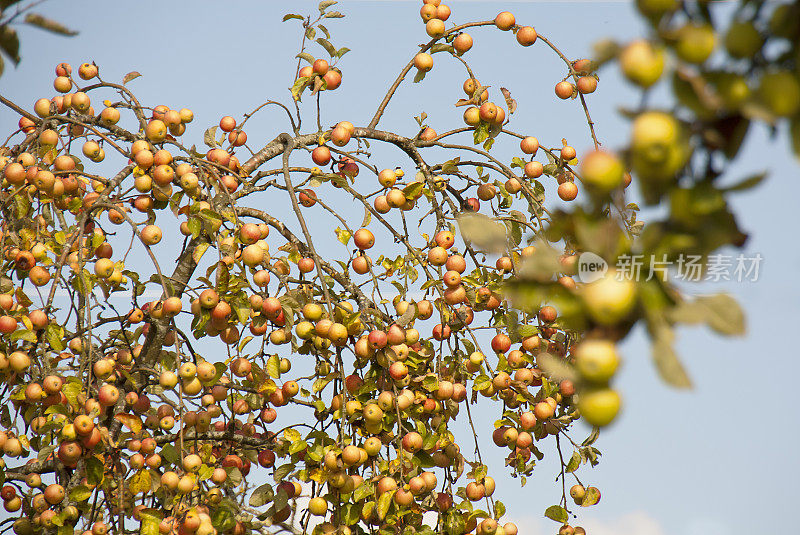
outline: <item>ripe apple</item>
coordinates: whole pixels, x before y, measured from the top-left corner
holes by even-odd
[[[467,33],[459,33],[453,41],[454,48],[459,55],[462,55],[471,49],[473,45],[473,40],[471,36]]]
[[[523,26],[517,30],[516,38],[519,44],[526,47],[530,46],[536,42],[538,36],[534,28],[530,26]]]
[[[419,71],[426,72],[430,71],[433,67],[433,59],[431,55],[427,53],[421,52],[414,57],[414,65]]]
[[[576,89],[574,85],[570,82],[566,81],[560,81],[555,86],[555,93],[559,98],[563,99],[567,99],[571,97],[574,93]]]
[[[311,514],[317,516],[325,516],[327,512],[328,508],[328,501],[321,497],[315,497],[308,501],[308,509]]]
[[[495,17],[494,22],[497,28],[504,31],[510,30],[516,23],[514,15],[507,11],[505,11],[500,13]]]

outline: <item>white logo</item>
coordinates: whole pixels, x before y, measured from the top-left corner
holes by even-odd
[[[578,274],[581,282],[590,283],[600,279],[608,272],[608,263],[601,257],[595,253],[585,252],[579,256],[578,267]]]

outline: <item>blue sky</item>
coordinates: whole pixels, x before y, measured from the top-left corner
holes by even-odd
[[[603,490],[599,506],[581,511],[580,522],[592,535],[711,535],[760,533],[779,511],[791,511],[800,464],[791,447],[799,440],[796,378],[800,369],[793,333],[800,318],[800,285],[797,278],[800,257],[789,228],[800,190],[797,161],[790,156],[784,131],[773,140],[759,127],[738,159],[732,180],[763,169],[771,169],[769,181],[734,200],[744,228],[752,235],[745,252],[764,256],[761,276],[756,283],[720,283],[689,287],[694,293],[728,291],[737,297],[748,312],[748,337],[724,340],[702,329],[681,329],[677,347],[696,385],[691,392],[671,390],[657,379],[643,332],[635,332],[622,346],[625,363],[617,383],[626,401],[618,423],[601,436],[602,463],[595,469],[584,469],[581,478]],[[191,108],[195,114],[189,137],[201,146],[203,130],[224,115],[239,117],[270,97],[287,102],[300,36],[297,21],[279,22],[284,12],[315,13],[317,2],[229,2],[187,1],[137,3],[52,0],[40,8],[46,14],[82,32],[71,40],[21,28],[23,62],[0,77],[0,93],[30,109],[38,96],[50,96],[54,65],[96,60],[105,79],[118,80],[130,70],[144,75],[129,85],[144,104]],[[348,17],[328,23],[335,46],[352,48],[340,64],[345,76],[341,89],[323,96],[323,125],[346,119],[365,125],[397,71],[413,56],[415,45],[428,40],[418,14],[421,1],[343,1],[336,7]],[[564,136],[580,151],[591,145],[581,108],[575,103],[556,100],[551,88],[564,74],[558,58],[540,42],[527,50],[517,46],[512,34],[489,29],[474,30],[475,45],[467,57],[483,83],[509,88],[520,105],[510,129],[532,133],[552,147]],[[491,19],[504,8],[514,12],[518,23],[530,25],[555,42],[570,59],[588,56],[592,42],[609,35],[622,40],[642,34],[643,27],[629,2],[452,2],[450,23]],[[452,106],[461,95],[462,72],[456,62],[436,54],[435,67],[421,84],[404,83],[380,125],[410,136],[417,131],[413,116],[427,111],[429,124],[441,132],[460,125],[461,110]],[[521,492],[516,481],[502,477],[500,451],[490,445],[490,427],[485,429],[483,451],[493,458],[500,496],[525,535],[555,533],[557,525],[540,516],[546,506],[558,502],[555,465],[545,460]],[[601,140],[611,148],[625,141],[628,127],[616,108],[636,105],[639,95],[611,68],[602,71],[599,89],[587,98]],[[278,111],[266,111],[252,120],[248,132],[250,146],[269,141],[288,127]],[[6,108],[0,109],[0,127],[7,132],[18,119]],[[374,149],[375,159],[394,167],[398,154]],[[515,154],[511,143],[494,150],[506,159]],[[496,416],[487,411],[478,413],[488,423]],[[547,193],[555,198],[555,188],[549,183]],[[319,48],[311,53],[327,57]]]

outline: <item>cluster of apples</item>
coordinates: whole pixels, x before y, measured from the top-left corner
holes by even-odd
[[[325,90],[335,90],[341,85],[342,79],[342,74],[340,69],[331,66],[328,61],[320,58],[315,60],[312,65],[308,65],[301,68],[298,73],[298,78],[307,78],[309,81],[309,87],[315,87],[315,79],[325,83],[319,88]]]
[[[676,20],[661,28],[657,40],[637,39],[620,47],[617,57],[622,74],[631,82],[646,90],[661,80],[669,63],[666,58],[671,55],[678,62],[700,70],[705,82],[705,90],[713,93],[718,102],[715,110],[701,102],[688,90],[679,85],[675,89],[682,102],[689,105],[700,117],[709,118],[720,113],[741,110],[743,106],[757,104],[777,119],[790,118],[800,112],[800,79],[795,72],[783,67],[767,69],[758,68],[748,72],[743,69],[721,69],[709,61],[720,48],[734,61],[752,58],[763,53],[766,42],[765,35],[770,34],[775,38],[793,40],[796,32],[796,8],[787,3],[775,6],[764,29],[759,28],[756,18],[735,19],[725,32],[718,32],[708,22],[684,21]],[[638,3],[639,10],[650,19],[657,21],[680,8],[677,2],[661,2],[643,1]]]
[[[517,535],[517,527],[477,508],[477,503],[493,495],[496,485],[481,463],[474,463],[465,486],[454,489],[467,461],[449,427],[472,395],[503,402],[504,412],[492,436],[496,445],[510,449],[508,463],[517,473],[530,474],[536,442],[567,431],[581,417],[597,427],[611,423],[620,405],[609,385],[619,361],[611,342],[587,340],[568,348],[568,334],[551,305],[535,314],[517,314],[513,326],[503,319],[512,310],[501,290],[537,248],[518,243],[489,266],[480,251],[458,247],[455,227],[440,223],[420,248],[400,262],[369,258],[368,252],[385,247],[366,222],[351,235],[354,248],[340,269],[289,239],[282,222],[228,217],[246,174],[234,151],[247,143],[247,134],[232,116],[223,116],[218,125],[228,143],[224,148],[214,141],[206,154],[185,153],[176,139],[193,119],[192,110],[132,105],[138,131],[123,129],[119,109],[110,103],[96,116],[87,90],[77,87],[68,64],[59,64],[54,88],[64,95],[36,100],[33,111],[40,118],[19,124],[27,139],[0,154],[4,197],[4,265],[15,291],[0,295],[1,372],[15,409],[34,437],[9,429],[0,433],[5,459],[38,458],[7,470],[31,489],[24,495],[4,488],[1,494],[8,512],[24,511],[13,527],[21,535],[88,518],[88,498],[102,494],[113,510],[145,524],[153,520],[146,501],[162,510],[157,529],[164,535],[247,533],[248,523],[233,515],[228,497],[258,467],[277,471],[279,482],[258,487],[265,518],[277,524],[291,517],[290,500],[306,495],[313,481],[308,511],[322,520],[315,533],[348,533],[357,523],[380,529],[399,519],[421,523],[424,512],[435,512],[458,533]],[[219,259],[203,277],[194,277],[183,294],[166,291],[159,300],[137,304],[144,285],[111,245],[115,233],[104,229],[105,222],[130,227],[141,247],[156,255],[163,237],[156,211],[181,216],[180,233],[217,250]],[[102,316],[89,330],[47,307],[34,308],[22,288],[24,280],[46,290],[68,284],[84,294],[95,284],[108,293],[130,290],[135,304],[109,331]],[[449,192],[449,177],[416,175],[409,182],[401,168],[386,168],[376,173],[380,190],[363,197],[376,213],[407,216],[428,199]],[[524,177],[467,185],[463,209],[479,213],[504,193],[514,196],[543,173],[537,137],[524,137],[519,148],[532,159],[523,165]],[[311,161],[352,182],[362,169],[352,156],[333,157],[331,145],[343,149],[363,132],[347,120],[322,133]],[[636,302],[632,288],[597,283],[580,288],[589,314],[599,323],[624,319]],[[620,158],[598,150],[583,157],[580,178],[591,191],[608,193],[626,182]],[[490,101],[477,80],[468,79],[463,90],[474,105],[463,114],[468,125],[500,128],[506,111]],[[387,285],[417,278],[422,270],[426,276],[415,285],[424,295],[411,298],[408,291],[376,304],[360,290],[378,277]],[[302,436],[296,425],[271,426],[287,405],[310,410],[321,426]],[[575,364],[578,380],[550,381],[538,364],[543,352]],[[428,0],[420,11],[430,35],[441,38],[450,10],[437,0]],[[74,147],[95,164],[121,153],[125,171],[111,178],[90,174]],[[299,76],[323,81],[328,90],[337,88],[342,74],[318,59]],[[494,20],[499,30],[514,30],[521,45],[530,46],[537,38],[533,27],[518,27],[512,13],[502,12]],[[79,476],[46,486],[36,468],[39,461],[74,469]],[[575,199],[574,181],[565,168],[577,155],[565,141],[559,164],[565,171],[558,193],[565,200]],[[190,344],[205,336],[219,337],[231,356],[222,362]],[[313,214],[326,190],[322,187],[298,190],[299,205]],[[577,291],[569,254],[558,282],[567,291]],[[103,513],[83,525],[94,535],[105,535],[109,528]],[[323,291],[312,274],[331,275],[344,290]],[[476,327],[492,329],[491,352],[482,353]],[[462,32],[452,40],[459,55],[470,49],[473,38]],[[422,146],[437,139],[436,131],[426,126],[414,140]],[[83,80],[97,77],[97,66],[85,63],[78,71]],[[313,375],[288,376],[294,368],[313,368]],[[254,338],[262,343],[257,353],[244,352]],[[352,281],[348,268],[368,282]],[[354,356],[345,372],[342,355]],[[454,507],[457,496],[471,503]]]

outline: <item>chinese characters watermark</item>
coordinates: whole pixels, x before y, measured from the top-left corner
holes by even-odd
[[[746,255],[741,253],[737,255],[712,254],[706,257],[704,263],[702,255],[687,255],[681,254],[675,259],[668,259],[667,254],[660,257],[652,254],[646,262],[646,255],[622,255],[617,259],[614,276],[618,280],[634,280],[638,281],[658,279],[665,282],[671,275],[674,280],[692,282],[720,282],[725,281],[748,282],[756,282],[760,274],[763,258],[761,254]],[[608,270],[608,263],[601,257],[593,253],[582,253],[579,258],[578,267],[580,281],[589,283],[604,277]]]

